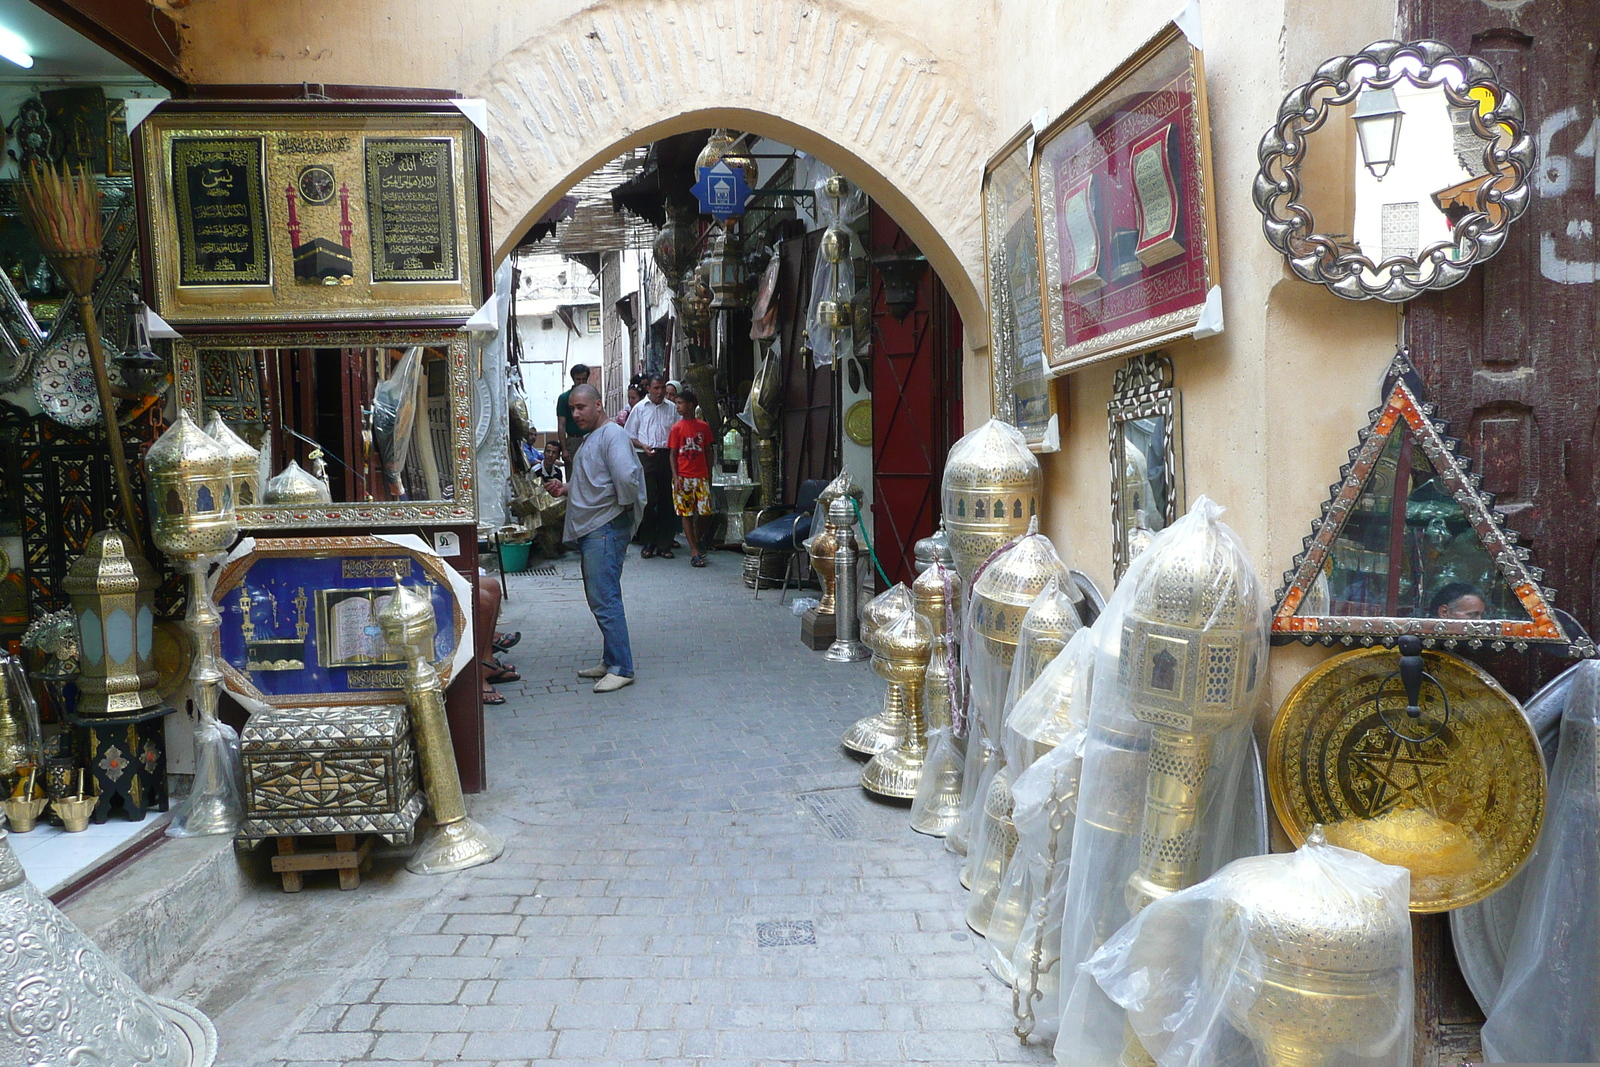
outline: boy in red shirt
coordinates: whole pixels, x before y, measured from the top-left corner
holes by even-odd
[[[706,567],[706,560],[697,535],[701,517],[709,518],[712,514],[710,494],[708,457],[711,447],[711,431],[708,423],[695,417],[698,396],[691,390],[683,390],[676,399],[675,404],[680,417],[670,430],[668,444],[671,456],[673,476],[673,496],[676,513],[681,517],[684,531],[691,553],[691,565],[698,568]]]

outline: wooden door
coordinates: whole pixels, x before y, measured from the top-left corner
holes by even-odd
[[[814,367],[805,344],[806,309],[810,307],[812,273],[820,245],[821,230],[783,241],[779,248],[780,264],[778,283],[778,334],[784,383],[781,410],[781,491],[784,503],[792,503],[803,480],[832,477],[839,471],[835,445],[833,366]]]
[[[1408,312],[1409,346],[1432,395],[1506,518],[1558,594],[1557,605],[1595,633],[1600,523],[1596,513],[1596,452],[1600,421],[1600,385],[1596,379],[1599,253],[1594,236],[1600,169],[1600,111],[1597,102],[1597,44],[1600,40],[1600,4],[1592,0],[1551,0],[1522,4],[1460,0],[1401,0],[1402,37],[1438,39],[1487,60],[1522,101],[1538,148],[1531,203],[1499,255],[1456,288],[1414,300]],[[1459,974],[1445,916],[1417,916],[1415,921],[1418,975],[1416,1064],[1427,1067],[1478,1058],[1480,1015]],[[1522,698],[1567,665],[1549,656],[1482,657],[1486,665]]]
[[[888,308],[883,273],[874,265],[871,282],[872,298],[873,525],[877,558],[891,582],[910,582],[915,578],[913,548],[916,541],[934,532],[938,518],[944,461],[961,425],[960,386],[962,322],[945,288],[931,268],[924,268],[917,284],[915,305],[902,319]],[[916,251],[914,244],[875,202],[869,210],[870,248],[873,258]]]

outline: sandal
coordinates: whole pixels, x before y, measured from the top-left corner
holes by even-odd
[[[506,703],[506,696],[491,688],[484,690],[481,694],[481,700],[484,705],[502,705]]]
[[[498,683],[513,682],[521,680],[521,675],[509,667],[497,667],[484,662],[483,680],[487,683]]]
[[[675,555],[671,549],[665,549],[657,552],[657,558],[666,559],[675,559]]]
[[[520,642],[522,636],[520,631],[502,634],[494,639],[492,643],[494,649],[501,651],[507,651]]]
[[[692,555],[690,561],[692,566],[698,568],[703,568],[707,566],[707,562],[704,555]]]

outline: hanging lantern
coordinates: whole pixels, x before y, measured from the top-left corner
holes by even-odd
[[[127,305],[128,340],[123,352],[113,358],[124,390],[139,397],[152,397],[158,395],[165,383],[167,373],[165,360],[152,349],[147,332],[146,307],[141,300],[135,299]]]
[[[80,645],[77,712],[81,715],[119,715],[138,711],[159,701],[155,688],[159,676],[151,657],[154,639],[153,597],[158,580],[150,564],[135,551],[132,540],[119,530],[102,530],[92,536],[84,554],[72,563],[61,586],[71,600],[78,626]]]
[[[843,227],[835,225],[829,227],[824,231],[820,247],[820,253],[827,262],[837,264],[844,263],[850,258],[851,236],[848,230]]]
[[[654,261],[664,274],[670,286],[675,289],[681,285],[685,276],[694,267],[697,238],[696,227],[690,214],[669,200],[666,204],[666,222],[656,236],[652,248]]]
[[[685,290],[677,300],[679,317],[685,331],[691,335],[697,335],[709,325],[712,295],[709,285],[707,264],[702,263],[685,283]]]
[[[758,177],[757,162],[750,156],[747,150],[734,148],[739,139],[732,136],[726,128],[718,128],[712,134],[696,160],[696,169],[712,168],[719,162],[725,162],[730,169],[742,171],[747,183],[752,189],[756,188]]]
[[[726,223],[718,231],[706,260],[709,267],[709,285],[714,297],[709,306],[713,310],[737,309],[749,305],[749,296],[743,259],[739,252],[737,238],[730,233]]]
[[[180,411],[176,422],[150,447],[145,460],[151,505],[152,537],[159,550],[175,558],[223,552],[232,541],[238,529],[233,497],[232,468],[227,451],[196,424],[186,411]]]
[[[233,502],[237,506],[252,506],[258,503],[256,487],[260,463],[260,453],[230,428],[219,411],[214,411],[204,431],[222,447],[228,458]]]

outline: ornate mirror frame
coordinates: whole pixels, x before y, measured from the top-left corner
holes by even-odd
[[[1181,396],[1175,388],[1172,360],[1163,352],[1135,355],[1115,374],[1112,399],[1108,405],[1108,431],[1111,472],[1111,507],[1114,580],[1119,581],[1132,559],[1127,549],[1127,531],[1132,528],[1124,509],[1122,469],[1127,425],[1136,420],[1155,417],[1163,418],[1167,428],[1163,451],[1165,504],[1163,515],[1163,529],[1171,525],[1183,512],[1184,487],[1181,412]]]
[[[1059,451],[1060,420],[1055,383],[1049,369],[1049,330],[1040,273],[1040,246],[1032,158],[1033,142],[1031,125],[1013,136],[986,165],[982,186],[987,297],[990,334],[992,409],[996,417],[1017,427],[1034,453]]]
[[[1362,428],[1319,519],[1315,519],[1280,593],[1272,624],[1272,640],[1278,644],[1293,642],[1392,647],[1400,635],[1418,635],[1426,647],[1527,651],[1533,645],[1577,659],[1596,655],[1595,644],[1574,619],[1554,608],[1555,592],[1541,585],[1544,571],[1530,564],[1531,550],[1519,546],[1516,532],[1504,528],[1505,516],[1494,510],[1494,495],[1480,488],[1481,477],[1471,472],[1471,461],[1460,454],[1460,442],[1449,436],[1405,350],[1396,354],[1385,383],[1385,403],[1372,412],[1370,425]],[[1355,512],[1390,437],[1404,424],[1414,436],[1415,442],[1462,511],[1483,548],[1528,615],[1528,619],[1458,619],[1409,617],[1296,615],[1327,562],[1335,542]]]
[[[1269,242],[1283,254],[1296,275],[1350,300],[1406,301],[1425,291],[1449,288],[1501,249],[1512,222],[1526,210],[1535,149],[1519,98],[1496,79],[1496,71],[1480,58],[1458,53],[1439,41],[1403,42],[1388,40],[1374,43],[1355,55],[1335,57],[1321,64],[1313,78],[1284,97],[1275,125],[1263,137],[1258,152],[1260,167],[1252,192]],[[1437,243],[1419,250],[1419,258],[1390,257],[1377,264],[1358,251],[1341,250],[1334,235],[1318,232],[1311,211],[1302,202],[1300,166],[1307,152],[1307,136],[1325,125],[1332,107],[1352,102],[1365,89],[1389,89],[1407,78],[1415,85],[1442,85],[1448,103],[1470,111],[1473,131],[1485,141],[1484,162],[1488,174],[1474,208],[1453,224],[1454,245]],[[1496,204],[1504,210],[1503,220],[1494,225],[1485,209]],[[1432,277],[1421,277],[1420,258],[1433,261]],[[1378,274],[1376,282],[1363,277],[1363,269]],[[1453,71],[1461,84],[1451,84]]]
[[[366,526],[384,527],[469,524],[477,522],[475,462],[474,458],[471,347],[468,334],[457,330],[383,331],[341,331],[220,335],[174,341],[172,350],[180,405],[202,426],[209,415],[203,408],[198,352],[202,349],[355,348],[423,346],[445,348],[449,351],[449,394],[451,402],[450,446],[454,498],[445,500],[385,502],[336,502],[311,508],[264,505],[238,508],[240,531]]]

